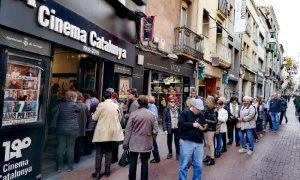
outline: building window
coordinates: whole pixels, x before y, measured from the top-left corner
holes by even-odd
[[[187,6],[182,6],[181,11],[181,26],[186,26],[187,28],[188,18],[188,10]]]
[[[209,20],[210,22],[209,13],[205,10],[204,9],[203,16],[203,23],[202,28],[203,26],[203,35],[206,35],[204,36],[209,37],[209,27],[210,23]]]

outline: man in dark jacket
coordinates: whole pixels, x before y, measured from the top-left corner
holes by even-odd
[[[281,101],[282,100],[278,99],[277,94],[273,94],[271,97],[270,103],[269,112],[271,116],[272,122],[272,132],[276,132],[279,128],[279,114],[281,106]]]
[[[281,126],[282,122],[284,116],[287,124],[288,122],[288,120],[286,115],[287,105],[287,100],[285,98],[281,97],[280,100],[281,100],[280,111],[280,124]]]
[[[179,176],[179,180],[186,180],[188,171],[189,162],[192,160],[194,164],[193,165],[194,171],[193,175],[193,179],[201,179],[202,171],[202,166],[203,150],[204,152],[203,145],[203,141],[204,131],[206,127],[204,116],[202,112],[204,109],[203,101],[199,99],[195,99],[192,103],[192,107],[183,111],[180,115],[178,124],[180,141],[180,163]]]

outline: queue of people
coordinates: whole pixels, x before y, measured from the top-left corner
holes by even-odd
[[[57,171],[62,171],[65,152],[67,154],[68,170],[72,171],[74,162],[79,162],[82,154],[91,154],[94,147],[96,149],[95,164],[95,170],[91,176],[97,179],[101,179],[102,158],[105,157],[104,175],[109,178],[111,163],[118,162],[118,145],[123,144],[124,151],[128,151],[130,159],[129,168],[129,180],[136,180],[137,162],[139,155],[141,160],[141,180],[148,180],[148,162],[152,152],[153,158],[149,163],[160,163],[161,159],[156,139],[159,131],[158,124],[158,110],[155,104],[155,96],[138,96],[137,90],[133,88],[128,90],[128,112],[124,113],[118,102],[118,96],[111,87],[103,92],[103,103],[97,99],[95,91],[90,91],[88,95],[83,96],[79,91],[68,90],[62,99],[53,107],[52,116],[56,123],[56,132],[58,139],[57,158]],[[211,166],[218,162],[215,160],[227,151],[227,145],[231,145],[235,142],[236,146],[241,146],[238,152],[250,155],[254,154],[254,143],[264,136],[268,123],[272,132],[277,132],[284,116],[288,123],[286,115],[287,103],[286,99],[274,93],[266,102],[262,97],[255,99],[247,96],[243,97],[242,103],[238,103],[238,98],[233,97],[228,101],[223,97],[208,96],[205,100],[192,92],[186,103],[186,108],[181,111],[178,105],[178,98],[171,94],[167,99],[167,104],[162,114],[162,126],[163,132],[167,137],[166,145],[168,149],[167,159],[173,158],[173,138],[175,146],[176,158],[179,162],[179,180],[187,179],[188,168],[193,164],[193,179],[201,179],[202,173],[202,164]],[[300,96],[298,102],[300,111]]]

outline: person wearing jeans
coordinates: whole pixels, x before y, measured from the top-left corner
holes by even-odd
[[[191,160],[193,163],[193,180],[201,180],[202,173],[202,169],[203,147],[203,140],[204,132],[207,126],[206,121],[205,123],[204,114],[200,112],[204,110],[204,106],[202,100],[198,99],[194,99],[192,103],[192,107],[183,111],[180,115],[178,124],[180,141],[180,157],[179,176],[179,180],[187,180],[188,169]]]
[[[160,157],[158,147],[156,140],[157,135],[158,135],[159,128],[158,127],[158,112],[157,108],[155,104],[155,99],[152,95],[148,96],[149,99],[148,110],[150,110],[153,114],[155,118],[154,124],[153,135],[153,151],[152,149],[153,159],[149,162],[152,163],[159,163],[160,161]]]
[[[248,155],[252,155],[253,153],[254,148],[253,137],[253,131],[256,126],[256,110],[254,106],[250,103],[252,98],[247,96],[243,97],[243,105],[239,111],[238,116],[238,120],[241,124],[241,130],[239,131],[239,135],[242,146],[242,148],[238,150],[239,152],[243,153],[247,153]],[[245,133],[249,142],[249,149],[247,149],[247,145],[245,139]]]
[[[217,120],[218,118],[218,122],[220,125],[220,131],[218,135],[217,133],[217,140],[216,153],[216,157],[220,157],[221,156],[221,152],[225,152],[227,151],[226,146],[226,138],[227,126],[226,122],[228,119],[228,114],[227,110],[224,109],[224,102],[222,100],[218,100],[217,103],[218,115]],[[223,141],[223,146],[222,143],[222,139],[225,139],[225,141]]]
[[[279,128],[279,114],[281,107],[280,108],[281,104],[281,100],[279,99],[278,98],[277,94],[273,94],[271,97],[269,112],[272,120],[272,132],[276,132]]]

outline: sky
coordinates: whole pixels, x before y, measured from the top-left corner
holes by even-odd
[[[300,0],[254,0],[257,5],[260,6],[269,6],[269,5],[273,6],[278,23],[280,28],[279,35],[279,43],[283,45],[284,51],[284,56],[289,56],[295,58],[300,57],[300,44],[299,46],[300,38],[300,25],[298,17],[299,17],[300,9]]]

